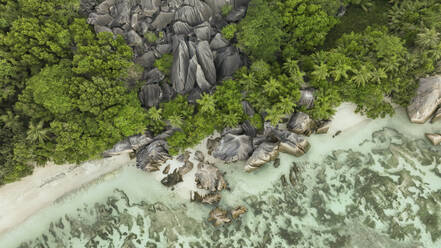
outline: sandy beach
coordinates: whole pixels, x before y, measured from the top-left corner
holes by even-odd
[[[0,188],[0,235],[23,222],[28,218],[36,213],[40,210],[48,206],[64,195],[77,189],[86,184],[91,182],[104,175],[120,168],[135,161],[130,161],[129,154],[125,153],[120,155],[108,158],[86,162],[80,165],[69,164],[61,165],[48,164],[46,167],[39,167],[35,169],[33,174],[18,181],[4,186]],[[354,113],[355,107],[353,104],[343,103],[338,109],[332,121],[330,129],[327,136],[331,136],[338,131],[344,132],[348,130],[361,127],[372,120]],[[189,192],[193,190],[201,191],[196,188],[194,182],[195,168],[191,172],[184,176],[184,182],[175,186],[175,192],[184,197],[189,197]],[[199,150],[206,154],[205,139],[202,143],[189,151],[193,152]],[[171,171],[183,164],[174,160],[170,160],[165,163],[170,165]],[[159,171],[154,173],[155,178],[159,181],[165,176]],[[213,162],[220,162],[210,158],[209,160]],[[160,167],[162,171],[166,167],[165,165]],[[197,163],[192,158],[191,161],[194,161],[196,168]]]

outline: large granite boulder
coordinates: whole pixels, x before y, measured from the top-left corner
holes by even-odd
[[[161,82],[165,77],[163,73],[157,68],[153,68],[152,70],[146,72],[143,76],[146,80],[146,84],[152,84]]]
[[[216,191],[220,191],[227,188],[227,186],[226,182],[223,177],[223,173],[215,166],[211,164],[207,163],[199,163],[198,166],[198,170],[195,174],[195,178],[196,186],[201,189],[205,189],[213,192]]]
[[[419,84],[416,95],[409,106],[407,108],[409,118],[411,122],[420,124],[424,123],[431,118],[432,114],[436,111],[438,107],[441,103],[441,75],[436,75],[438,76],[434,76],[420,79]]]
[[[217,76],[219,79],[223,79],[227,77],[231,77],[237,69],[239,69],[242,65],[242,61],[240,56],[237,50],[230,46],[223,49],[219,50],[217,54],[215,59],[215,63],[217,70]]]
[[[223,136],[221,140],[219,145],[218,145],[213,153],[213,156],[222,160],[228,163],[248,159],[251,154],[253,150],[252,142],[250,137],[245,135],[235,135],[230,133]]]
[[[309,151],[310,147],[309,143],[304,136],[296,134],[292,132],[278,129],[266,124],[265,122],[265,134],[270,137],[279,141],[280,142],[279,147],[279,151],[287,153],[298,157],[303,155]]]
[[[210,24],[207,22],[205,22],[199,25],[194,28],[194,32],[198,40],[203,40],[210,41],[212,32]]]
[[[189,64],[189,56],[188,47],[185,41],[184,40],[180,40],[178,45],[174,53],[174,57],[171,72],[171,82],[175,91],[180,94],[186,93],[185,92],[185,82],[187,77],[187,73]]]
[[[244,168],[246,172],[252,171],[260,167],[266,163],[276,159],[279,153],[278,148],[278,144],[274,143],[266,142],[262,142],[253,153],[251,157],[248,160]]]
[[[441,144],[441,134],[427,133],[425,134],[427,138],[431,141],[433,145],[437,145]]]
[[[178,21],[173,24],[173,30],[175,34],[182,34],[187,35],[192,32],[193,28],[185,22]]]
[[[95,25],[107,26],[111,23],[113,19],[109,14],[99,15],[95,13],[91,13],[88,18],[87,21],[88,24]]]
[[[152,23],[152,27],[157,30],[161,30],[171,23],[174,19],[174,13],[170,12],[165,12],[161,11],[156,17]]]
[[[132,146],[128,138],[121,141],[116,144],[110,149],[102,153],[103,157],[109,157],[117,155],[125,151],[131,150],[132,148]]]
[[[109,28],[105,26],[98,25],[94,25],[94,29],[96,33],[107,32],[112,33],[112,29]]]
[[[229,41],[222,37],[223,36],[219,33],[217,33],[211,41],[210,44],[210,48],[213,50],[215,50],[227,47],[228,45],[229,47]]]
[[[196,76],[196,82],[198,86],[201,90],[202,92],[206,92],[210,89],[212,85],[208,82],[205,76],[204,72],[202,68],[199,64],[196,64],[196,73],[195,78]]]
[[[213,13],[211,9],[205,2],[199,1],[194,1],[194,6],[185,5],[178,9],[175,13],[175,20],[176,20],[188,23],[189,25],[194,26],[198,25],[205,21],[208,21],[210,17],[211,17]]]
[[[301,96],[301,97],[298,103],[296,104],[299,106],[303,106],[307,108],[308,109],[312,108],[314,104],[314,89],[302,89],[304,90],[300,90]]]
[[[249,120],[245,120],[241,125],[241,129],[242,127],[243,131],[247,136],[254,137],[257,135],[257,129],[253,126]]]
[[[158,171],[160,166],[172,157],[168,153],[167,145],[166,141],[162,140],[156,140],[148,145],[142,147],[136,151],[136,166],[139,168],[144,169],[148,171]]]
[[[196,47],[196,53],[198,61],[204,73],[205,77],[207,80],[211,85],[215,85],[216,81],[216,69],[214,63],[214,57],[209,45],[208,41],[199,41]]]
[[[156,57],[152,51],[150,51],[143,54],[143,55],[135,59],[135,63],[140,65],[145,68],[150,68],[153,66],[156,59]]]
[[[315,126],[315,124],[314,120],[309,117],[310,116],[305,113],[301,112],[297,112],[292,115],[287,124],[287,129],[297,134],[310,135],[312,132]]]
[[[149,84],[143,86],[139,94],[139,99],[144,107],[149,108],[158,105],[161,99],[162,95],[162,91],[158,84]]]
[[[433,116],[432,121],[431,119],[431,123],[433,123],[437,122],[441,120],[441,108],[440,106]]]

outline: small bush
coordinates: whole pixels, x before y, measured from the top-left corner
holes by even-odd
[[[221,32],[224,38],[230,40],[234,38],[237,31],[237,25],[233,23],[231,23],[223,28]]]

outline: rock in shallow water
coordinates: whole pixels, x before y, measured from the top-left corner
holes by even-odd
[[[441,104],[441,75],[425,78],[420,79],[419,84],[416,95],[407,109],[410,121],[414,123],[418,123],[420,124],[424,123],[431,118],[432,114],[436,111],[437,107]]]
[[[252,155],[248,160],[244,168],[246,170],[245,171],[249,172],[254,170],[260,167],[266,163],[271,161],[277,158],[279,152],[278,149],[278,145],[274,143],[266,142],[260,144],[256,150],[254,151]]]
[[[195,181],[198,188],[205,189],[211,191],[220,191],[226,188],[227,186],[226,182],[223,177],[223,175],[219,169],[215,166],[211,164],[207,163],[199,163],[198,166],[198,170],[195,175]]]
[[[431,141],[433,145],[437,145],[441,144],[441,134],[425,133],[427,134],[425,134],[427,138]]]
[[[176,185],[178,183],[183,181],[182,176],[179,172],[178,169],[175,169],[172,173],[167,175],[166,177],[161,180],[161,183],[166,186],[169,187]]]
[[[226,134],[221,140],[219,145],[218,145],[213,153],[213,156],[222,160],[228,163],[248,159],[253,151],[253,149],[250,137],[245,135],[240,135]]]
[[[144,169],[148,171],[157,171],[161,165],[171,158],[169,154],[168,155],[167,145],[166,141],[162,140],[156,140],[151,143],[141,148],[136,151],[136,167]]]
[[[222,225],[226,223],[230,223],[231,221],[231,220],[227,215],[227,211],[219,208],[215,208],[210,212],[210,216],[208,219],[208,221],[212,222],[214,226],[218,226]]]
[[[231,212],[232,218],[235,219],[239,218],[241,215],[247,212],[247,208],[243,206],[239,206],[237,207],[233,210]]]
[[[203,195],[201,195],[197,192],[192,191],[190,196],[191,201],[194,201],[199,202],[205,204],[213,204],[217,203],[221,200],[221,196],[220,193],[216,192],[211,192],[207,194]]]
[[[279,151],[287,153],[298,157],[303,155],[309,151],[310,147],[309,143],[304,136],[295,134],[291,132],[278,129],[268,125],[265,122],[265,134],[271,137],[280,141],[279,147]]]
[[[441,121],[441,108],[440,106],[433,116],[433,119],[432,117],[431,123],[435,123],[436,122]]]

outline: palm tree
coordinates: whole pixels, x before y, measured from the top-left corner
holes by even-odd
[[[180,115],[173,115],[168,118],[168,120],[171,126],[178,128],[181,128],[183,123],[183,117]]]
[[[291,113],[296,104],[294,102],[291,98],[292,97],[280,97],[279,107],[281,112],[285,114]]]
[[[375,68],[373,73],[372,74],[372,80],[378,84],[381,84],[382,80],[383,79],[387,79],[387,75],[385,69],[381,67],[379,69]]]
[[[279,81],[271,77],[269,80],[265,80],[264,88],[264,92],[268,94],[268,96],[274,96],[278,94],[279,93],[280,83]]]
[[[202,113],[213,114],[215,113],[215,100],[214,96],[206,93],[203,93],[202,98],[197,100],[198,105],[199,103],[200,109],[200,110]]]
[[[282,113],[280,109],[276,106],[275,105],[271,108],[266,110],[268,114],[265,116],[265,120],[270,121],[273,126],[277,125],[281,121],[285,114]]]
[[[359,71],[358,69],[355,73],[355,75],[352,79],[353,83],[354,81],[360,88],[360,86],[364,86],[370,81],[372,77],[372,73],[366,65],[361,65]]]
[[[36,126],[35,123],[31,122],[27,131],[27,139],[34,143],[35,142],[40,143],[44,143],[44,141],[48,140],[49,129],[45,128],[43,128],[44,122],[42,121],[40,121]]]
[[[161,115],[162,109],[157,109],[156,107],[152,107],[148,110],[148,114],[151,120],[152,119],[154,121],[160,121],[162,119]]]
[[[249,92],[256,88],[258,84],[257,83],[254,73],[250,72],[252,73],[247,74],[243,74],[241,79],[239,81],[243,88],[246,92]]]
[[[416,43],[424,49],[427,49],[434,48],[439,44],[440,40],[440,35],[436,30],[432,28],[432,29],[425,28],[423,32],[418,34],[417,33]]]
[[[7,111],[5,115],[0,116],[0,120],[4,123],[5,127],[9,128],[13,130],[18,129],[20,125],[19,116],[12,113],[12,111]]]
[[[348,72],[352,70],[351,66],[348,65],[341,61],[340,60],[331,72],[331,74],[334,78],[334,81],[340,81],[342,78],[347,79],[348,77]]]
[[[314,65],[314,71],[311,73],[314,78],[319,81],[326,80],[328,79],[329,73],[328,66],[322,62],[321,61],[320,65]]]

